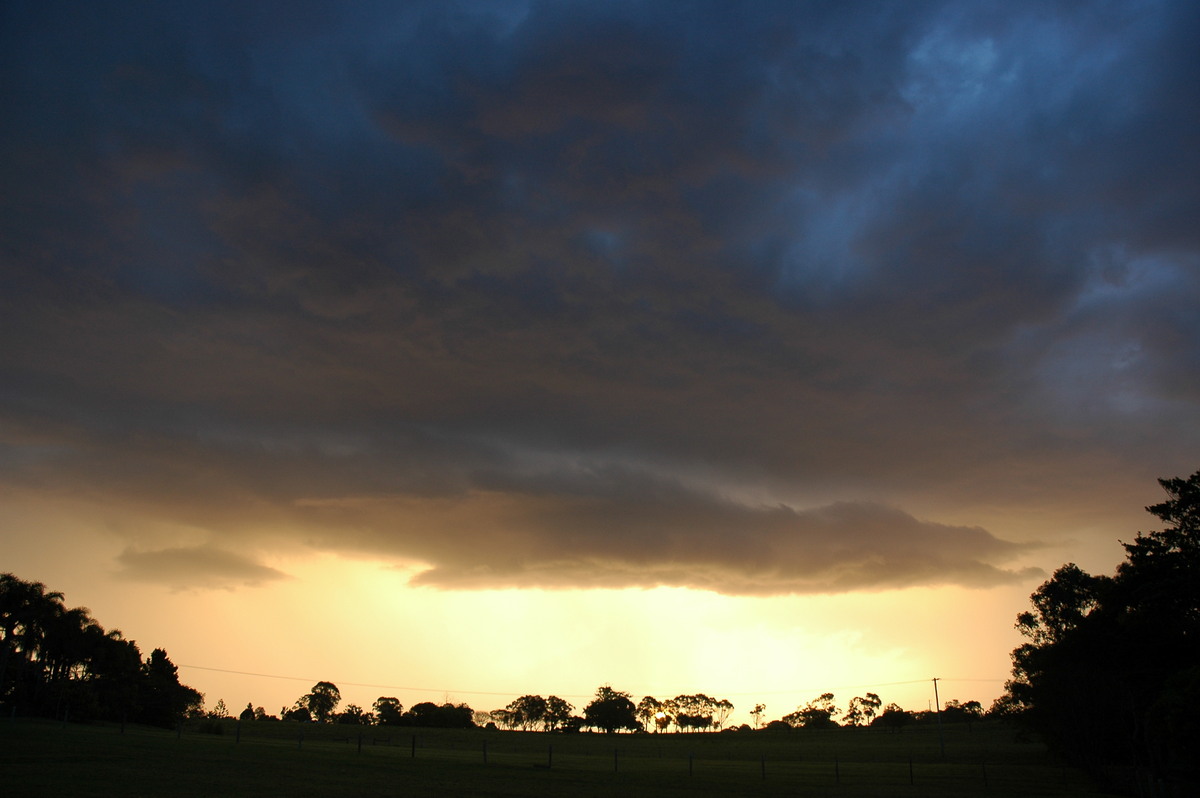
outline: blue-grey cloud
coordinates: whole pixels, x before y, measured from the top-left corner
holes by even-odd
[[[422,559],[444,583],[483,571],[451,554],[478,544],[466,531],[439,527],[439,548],[406,531],[438,515],[431,504],[500,496],[530,509],[520,528],[544,546],[575,545],[555,561],[582,583],[581,563],[594,562],[601,529],[537,463],[570,464],[601,493],[611,464],[688,486],[690,500],[729,522],[706,532],[625,490],[612,492],[600,517],[628,504],[647,513],[640,548],[614,569],[686,583],[654,541],[689,535],[738,562],[718,541],[746,525],[776,541],[775,507],[789,507],[800,530],[813,507],[941,507],[958,520],[1000,505],[1050,511],[1070,506],[1101,519],[1155,477],[1194,470],[1200,390],[1200,244],[1196,232],[1200,64],[1193,53],[1200,12],[1177,3],[840,4],[449,3],[356,6],[311,2],[277,15],[257,6],[126,4],[68,11],[54,3],[8,5],[0,31],[0,170],[6,189],[0,200],[0,480],[26,490],[108,496],[146,516],[201,526],[231,550],[288,520],[300,541]],[[937,513],[896,516],[896,537],[932,553]],[[984,546],[941,571],[972,584],[971,567],[1003,567],[1002,551]],[[776,589],[834,589],[835,581],[797,565]],[[549,582],[550,564],[527,557],[507,581]],[[722,584],[752,577],[745,561]],[[990,539],[1026,540],[1018,528]]]

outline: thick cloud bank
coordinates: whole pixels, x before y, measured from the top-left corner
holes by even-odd
[[[1004,509],[1076,519],[1064,536],[1086,535],[1156,477],[1192,472],[1200,445],[1200,202],[1199,10],[1190,3],[817,4],[517,3],[304,4],[276,16],[258,4],[8,4],[0,30],[0,436],[0,490],[88,504],[129,548],[119,562],[130,577],[229,585],[277,578],[259,562],[274,546],[365,553],[428,566],[416,581],[446,587],[677,584],[735,593],[865,590],[924,584],[989,585],[1023,577],[1024,529],[943,525]]]

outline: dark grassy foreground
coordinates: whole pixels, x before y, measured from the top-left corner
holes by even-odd
[[[0,722],[0,780],[6,794],[28,798],[39,796],[259,796],[353,796],[470,795],[474,796],[607,795],[1068,796],[1102,795],[1083,776],[1054,762],[1040,745],[1015,742],[1012,730],[992,724],[946,728],[946,760],[941,759],[936,728],[910,729],[901,734],[848,730],[778,734],[607,735],[597,734],[559,735],[505,732],[394,729],[364,728],[352,727],[286,723],[222,723],[222,734],[204,733],[197,724],[176,733],[139,727],[88,726],[6,718]]]

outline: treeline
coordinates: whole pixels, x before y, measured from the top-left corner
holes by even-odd
[[[876,693],[852,698],[840,724],[835,718],[841,713],[831,693],[825,693],[779,719],[764,723],[765,704],[757,704],[751,712],[755,726],[744,724],[735,728],[725,726],[735,707],[728,699],[715,699],[704,694],[680,695],[663,701],[648,695],[635,705],[630,694],[604,684],[578,715],[573,704],[557,696],[523,695],[503,708],[478,712],[466,704],[420,702],[406,710],[396,697],[378,697],[369,711],[351,703],[338,713],[341,697],[338,687],[324,680],[276,716],[248,703],[238,718],[244,721],[294,721],[376,726],[463,728],[481,728],[542,732],[619,731],[659,733],[764,729],[771,732],[869,726],[897,733],[910,724],[972,722],[989,716],[978,701],[947,701],[940,714],[933,711],[910,712],[893,703],[885,707]],[[214,710],[203,715],[210,719],[230,718],[222,700]]]
[[[770,731],[787,731],[795,729],[824,729],[844,727],[870,727],[898,733],[908,726],[932,723],[971,723],[985,719],[1005,716],[993,710],[984,711],[981,702],[974,700],[963,702],[956,699],[945,702],[940,712],[934,710],[908,711],[893,703],[884,706],[878,695],[869,692],[864,696],[852,698],[840,725],[835,718],[840,712],[832,693],[825,693],[777,720],[770,721],[764,728]],[[753,714],[759,711],[762,705],[757,705]]]
[[[177,670],[164,649],[154,649],[145,660],[135,641],[125,639],[119,630],[106,631],[84,607],[67,608],[60,593],[48,591],[41,582],[26,582],[8,573],[0,574],[0,705],[6,713],[69,719],[128,721],[169,727],[185,714],[202,710],[204,695],[178,681]]]

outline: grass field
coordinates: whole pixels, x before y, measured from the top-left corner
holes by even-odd
[[[901,735],[868,730],[799,731],[787,734],[745,733],[660,735],[547,734],[504,732],[362,728],[351,726],[225,721],[219,735],[186,726],[181,733],[154,729],[7,719],[0,722],[0,780],[10,795],[138,798],[142,796],[400,796],[423,795],[520,796],[737,795],[934,796],[1102,796],[1081,773],[1059,766],[1038,744],[1015,742],[1012,730],[993,724],[946,728],[943,760],[936,728],[907,729]]]

